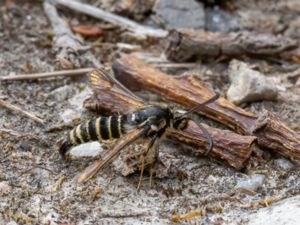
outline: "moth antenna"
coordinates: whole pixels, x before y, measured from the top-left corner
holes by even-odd
[[[179,118],[181,118],[196,111],[204,106],[217,100],[220,96],[220,94],[216,93],[213,97],[207,100],[202,103],[199,103],[201,104],[195,106],[185,113]]]
[[[206,139],[207,139],[208,143],[208,147],[205,153],[204,154],[206,157],[213,148],[213,144],[214,146],[213,140],[211,136],[208,131],[202,124],[195,120],[193,120],[201,130]]]

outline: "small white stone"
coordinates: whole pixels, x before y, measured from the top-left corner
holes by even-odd
[[[65,124],[72,124],[72,121],[77,118],[79,118],[81,114],[80,111],[73,109],[69,109],[65,110],[62,114],[61,112],[60,117]]]
[[[273,204],[269,207],[260,209],[255,213],[249,216],[249,220],[248,225],[284,225],[282,224],[291,225],[298,225],[300,220],[300,197],[299,195],[294,197],[288,198]]]
[[[277,100],[279,90],[278,89],[272,78],[267,78],[261,73],[250,68],[246,63],[236,60],[232,60],[229,67],[229,75],[232,82],[227,92],[227,98],[235,104],[240,104],[246,102],[251,102],[265,100]]]
[[[283,170],[288,170],[292,168],[293,166],[293,165],[289,160],[282,158],[280,159],[276,159],[274,162],[275,165],[279,168]]]
[[[207,182],[212,185],[217,183],[218,181],[218,177],[211,175],[209,175],[206,180],[206,182]]]
[[[7,225],[18,225],[15,221],[11,221],[7,223],[5,224]]]
[[[82,144],[74,147],[70,150],[70,154],[71,156],[76,158],[79,157],[95,157],[99,155],[103,150],[103,149],[99,142],[90,142],[88,143]]]
[[[89,96],[91,92],[90,88],[86,87],[84,90],[79,93],[75,95],[70,99],[69,100],[70,106],[71,104],[71,108],[67,109],[63,112],[60,114],[60,118],[62,119],[65,124],[71,124],[74,119],[79,118],[83,110],[83,103],[85,99]]]
[[[51,91],[51,95],[55,96],[56,97],[58,101],[64,101],[68,98],[68,94],[69,96],[72,90],[71,86],[67,85],[65,85],[60,87],[55,89],[56,90]]]
[[[11,188],[11,186],[10,186],[8,181],[4,181],[0,182],[0,196],[8,192]]]
[[[243,178],[239,180],[235,187],[235,189],[244,188],[242,189],[247,189],[247,190],[255,192],[261,185],[262,187],[265,177],[265,175],[261,174],[255,174],[253,175],[248,176],[245,178]]]
[[[76,109],[81,109],[83,107],[83,103],[86,98],[91,94],[91,89],[89,87],[85,87],[82,91],[72,97],[69,101],[70,105]]]

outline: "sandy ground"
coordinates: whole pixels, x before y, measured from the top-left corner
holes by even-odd
[[[149,187],[149,175],[145,174],[140,192],[136,191],[139,174],[135,173],[127,177],[122,176],[116,169],[116,162],[102,171],[93,179],[82,185],[76,185],[73,181],[74,177],[86,166],[91,163],[93,159],[80,159],[67,163],[63,162],[55,150],[55,142],[69,130],[48,132],[49,128],[61,123],[61,114],[71,108],[69,100],[82,91],[87,84],[86,79],[57,78],[53,79],[25,82],[0,82],[1,95],[6,96],[8,101],[45,120],[45,125],[40,125],[28,119],[0,107],[0,128],[14,130],[19,134],[9,134],[0,130],[0,224],[135,224],[172,224],[169,218],[174,214],[180,214],[199,209],[203,215],[181,223],[191,224],[245,224],[249,215],[266,206],[265,200],[272,197],[274,201],[293,196],[299,195],[299,171],[284,167],[280,157],[276,155],[266,162],[252,162],[242,173],[211,159],[197,157],[189,153],[188,149],[179,143],[164,142],[161,146],[162,159],[168,167],[160,172],[160,177],[155,178],[153,187]],[[55,69],[55,57],[52,51],[51,28],[40,4],[32,1],[8,5],[0,0],[0,76],[27,73],[50,71]],[[287,93],[277,102],[256,103],[246,107],[251,111],[259,112],[265,109],[275,111],[280,118],[299,132],[300,128],[299,93],[291,91]],[[240,179],[248,177],[252,174],[264,174],[264,180],[253,194],[232,191]],[[216,89],[225,90],[228,86],[226,74],[210,80]],[[98,54],[102,49],[92,50],[99,59],[108,58]],[[83,111],[83,118],[90,114]]]

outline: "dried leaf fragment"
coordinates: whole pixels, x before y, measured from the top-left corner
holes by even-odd
[[[78,25],[70,24],[70,28],[71,28],[73,32],[80,34],[87,37],[97,37],[101,35],[102,35],[103,32],[101,28],[97,25],[88,24]]]
[[[173,222],[178,222],[182,220],[189,220],[195,217],[202,216],[202,214],[203,214],[201,209],[195,209],[197,210],[192,210],[184,214],[176,214],[171,216],[170,219]]]

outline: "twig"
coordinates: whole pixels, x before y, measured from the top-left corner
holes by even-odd
[[[54,184],[52,188],[52,192],[55,192],[60,189],[60,188],[62,184],[66,179],[66,176],[64,175],[60,177]]]
[[[0,128],[0,132],[3,132],[8,134],[12,136],[21,137],[27,137],[31,139],[40,140],[40,138],[36,135],[29,133],[20,133],[14,130],[4,128]]]
[[[1,78],[0,81],[3,80],[7,81],[18,80],[29,80],[36,79],[47,78],[63,76],[76,76],[84,74],[89,72],[94,68],[83,68],[81,69],[65,70],[49,72],[41,73],[30,74],[26,74],[10,76],[6,76]]]
[[[252,136],[245,136],[239,135],[233,132],[210,127],[202,124],[208,131],[214,142],[213,150],[209,154],[209,156],[219,159],[225,160],[228,164],[237,169],[242,169],[247,163],[252,152],[255,148],[255,143],[256,138]],[[143,103],[134,99],[114,91],[109,91],[105,92],[94,92],[94,94],[83,103],[85,108],[101,113],[106,112],[111,114],[114,113],[119,113],[124,114],[132,112],[137,109],[143,107]],[[186,129],[183,131],[172,129],[167,129],[166,137],[179,143],[183,143],[192,146],[192,151],[197,154],[203,155],[205,153],[207,146],[207,140],[198,125],[191,121],[190,121]],[[164,80],[164,74],[157,72],[157,69],[154,74],[152,69],[148,71],[149,66],[147,66],[147,73],[150,77],[155,76],[156,72]],[[171,86],[175,87],[174,91],[179,90],[177,85],[173,86],[173,82],[166,82]],[[100,89],[104,89],[103,82],[98,82],[97,84]],[[101,162],[101,160],[90,167],[90,168],[97,167]],[[145,91],[149,89],[149,86],[144,87]],[[127,73],[123,73],[125,80],[127,75]],[[131,67],[130,64],[125,67]],[[182,91],[176,94],[180,95]],[[112,83],[112,88],[115,88]],[[159,85],[163,88],[164,85]],[[133,170],[132,166],[128,164]],[[146,79],[150,81],[150,78]],[[130,77],[129,73],[128,78]]]
[[[40,73],[23,74],[10,76],[6,76],[0,77],[0,81],[7,81],[26,80],[45,79],[45,78],[60,77],[65,76],[69,77],[82,75],[87,73],[93,70],[95,68],[81,68],[83,69],[79,69],[65,70],[48,72]],[[157,68],[187,68],[194,67],[198,64],[194,63],[150,63],[152,64]]]
[[[2,128],[0,128],[0,132],[2,132],[10,134],[10,135],[19,137],[22,135],[16,131],[8,129]]]
[[[150,27],[141,25],[133,21],[117,15],[109,12],[106,12],[103,10],[90,5],[70,0],[54,0],[56,3],[63,6],[79,12],[84,13],[91,16],[105,21],[125,28],[134,33],[138,35],[140,35],[152,37],[162,38],[167,36],[167,31],[165,30],[152,28]]]
[[[30,113],[25,111],[20,108],[5,101],[1,99],[0,100],[0,106],[1,106],[10,110],[13,112],[19,113],[22,114],[22,115],[27,117],[38,123],[43,125],[44,123],[45,122],[41,119]]]
[[[31,167],[30,168],[23,171],[21,171],[21,175],[25,174],[31,171],[32,170],[36,169],[37,168],[45,170],[49,172],[54,175],[56,174],[56,173],[49,169],[43,166],[37,165],[35,165]]]
[[[255,136],[257,137],[257,142],[260,147],[270,149],[294,161],[300,161],[300,136],[294,131],[283,123],[271,112],[263,112],[258,115],[250,113],[236,106],[224,98],[220,98],[214,102],[208,104],[200,110],[196,111],[200,114],[219,122],[241,134]],[[186,107],[193,107],[214,95],[214,92],[208,88],[205,84],[194,75],[177,77],[168,75],[156,69],[152,66],[137,58],[130,55],[124,55],[113,64],[116,77],[128,87],[137,87],[143,90],[148,90],[162,96],[166,99],[174,101]]]
[[[229,33],[211,32],[206,32],[198,30],[171,30],[167,39],[167,47],[165,53],[168,59],[178,62],[182,62],[189,61],[196,58],[216,58],[221,56],[225,56],[230,58],[235,57],[240,57],[244,55],[255,57],[260,57],[273,56],[285,58],[287,53],[299,47],[297,40],[284,37],[276,36],[269,34],[261,34],[250,32],[233,32]]]

